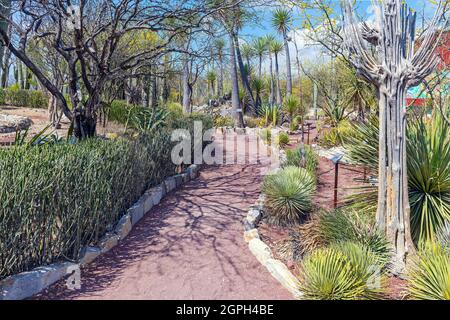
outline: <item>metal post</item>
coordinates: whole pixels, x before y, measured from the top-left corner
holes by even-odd
[[[335,165],[335,176],[334,193],[334,208],[337,208],[338,188],[338,184],[339,166],[339,162],[336,162]]]

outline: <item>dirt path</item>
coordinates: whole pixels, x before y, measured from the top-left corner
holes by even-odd
[[[227,165],[210,167],[202,171],[200,178],[171,193],[139,222],[126,239],[113,249],[82,270],[81,276],[82,290],[71,291],[66,288],[64,281],[56,284],[36,298],[43,299],[268,299],[292,299],[291,295],[281,286],[251,254],[243,239],[243,228],[241,222],[248,208],[258,198],[261,179],[260,171],[261,165]]]

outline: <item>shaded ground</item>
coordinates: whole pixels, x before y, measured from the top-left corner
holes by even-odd
[[[140,221],[127,238],[116,247],[83,270],[81,274],[82,290],[73,291],[67,290],[63,280],[35,298],[42,299],[270,299],[292,299],[291,295],[282,287],[252,255],[243,239],[243,227],[241,222],[249,206],[259,197],[262,165],[224,165],[209,167],[201,173],[201,177],[169,195]]]
[[[5,106],[0,106],[0,113],[4,114],[24,116],[30,118],[33,122],[28,132],[30,137],[38,133],[46,127],[48,126],[49,122],[47,109],[27,108],[23,107]],[[121,125],[113,122],[110,122],[104,127],[98,123],[97,132],[100,135],[105,135],[109,133],[115,133],[122,132],[123,128]],[[53,131],[61,137],[66,137],[70,123],[68,119],[63,116],[61,123],[61,129],[56,130],[52,129],[49,129],[48,133]],[[9,143],[14,141],[15,136],[15,132],[4,134],[0,133],[0,145]]]

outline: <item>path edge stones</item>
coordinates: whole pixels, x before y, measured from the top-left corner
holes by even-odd
[[[155,206],[170,192],[190,181],[196,179],[200,173],[201,165],[192,164],[182,173],[167,177],[160,184],[145,191],[135,204],[134,203],[118,221],[113,231],[105,234],[99,242],[97,246],[86,246],[82,250],[81,258],[76,262],[68,261],[57,262],[49,265],[41,266],[35,268],[31,270],[10,276],[0,281],[0,300],[22,300],[33,296],[39,293],[51,285],[72,274],[79,272],[80,268],[85,266],[91,263],[101,255],[107,252],[119,244],[122,240],[126,238],[136,224]]]

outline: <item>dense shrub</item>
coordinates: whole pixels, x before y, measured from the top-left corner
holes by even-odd
[[[448,249],[437,243],[427,242],[423,246],[419,252],[408,274],[409,283],[408,286],[408,290],[411,298],[421,300],[450,300],[450,253]]]
[[[1,90],[0,95],[0,104],[7,104],[19,107],[38,108],[47,108],[48,102],[48,97],[44,92],[36,90],[24,90],[13,86],[8,88]]]
[[[376,266],[378,262],[376,256],[367,248],[359,244],[350,242],[338,244],[328,248],[324,248],[316,250],[306,257],[300,266],[300,289],[304,294],[304,299],[319,300],[344,300],[367,299],[377,299],[381,298],[383,291],[383,285],[379,270]]]
[[[129,105],[126,101],[122,100],[114,100],[109,107],[107,112],[107,116],[109,121],[115,121],[122,124],[126,124],[127,121],[130,113],[130,111],[133,107]]]
[[[306,215],[311,210],[312,204],[312,196],[316,189],[316,183],[315,178],[310,172],[303,168],[293,167],[286,167],[276,173],[268,176],[264,180],[262,189],[266,196],[264,206],[265,206],[268,222],[274,224],[283,226],[296,224],[300,221],[302,216]]]
[[[315,175],[317,169],[318,163],[318,158],[312,147],[308,145],[304,145],[304,159],[302,162],[302,147],[297,147],[296,149],[286,150],[286,161],[283,166],[299,166],[305,168],[309,171]]]
[[[174,142],[170,142],[170,128],[185,128],[193,132],[193,120],[201,120],[205,129],[212,127],[212,119],[206,116],[191,114],[163,127],[149,135],[142,132],[135,140],[117,139],[111,141],[94,139],[72,144],[62,142],[38,146],[21,146],[0,150],[0,201],[2,205],[0,209],[0,278],[58,260],[62,258],[77,259],[82,247],[96,242],[111,229],[127,208],[138,199],[145,189],[160,182],[166,177],[175,173],[175,166],[171,160],[171,152]]]

